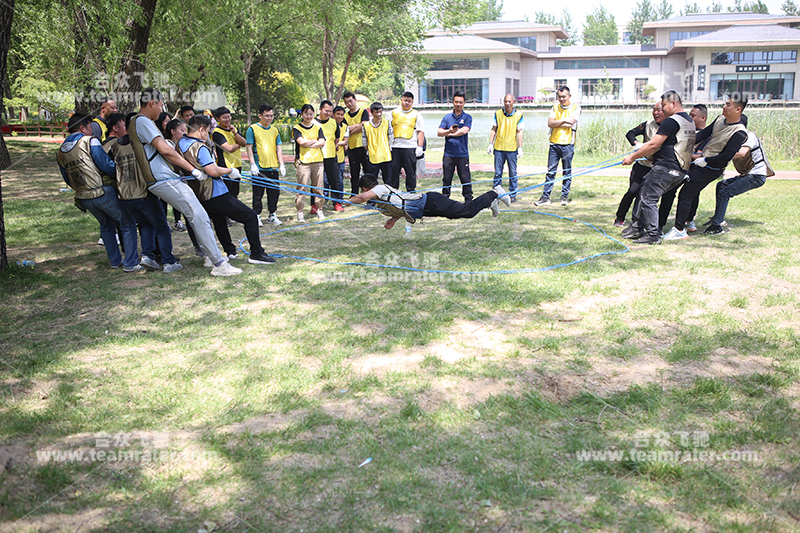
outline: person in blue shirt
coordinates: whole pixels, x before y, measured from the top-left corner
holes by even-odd
[[[272,264],[276,261],[266,254],[260,242],[257,214],[230,193],[221,176],[227,176],[234,180],[240,177],[238,169],[218,166],[206,143],[211,129],[211,121],[206,115],[196,115],[189,121],[187,134],[178,141],[178,151],[189,163],[213,179],[195,180],[189,181],[189,185],[194,191],[199,201],[210,217],[220,242],[229,260],[237,259],[236,246],[232,243],[226,217],[243,224],[251,252],[248,262],[252,264]]]
[[[456,169],[462,185],[462,191],[465,201],[469,201],[473,199],[469,161],[468,134],[472,125],[472,116],[463,112],[465,101],[465,94],[460,91],[456,91],[453,96],[453,112],[443,117],[437,132],[437,136],[445,138],[443,161],[443,186],[442,193],[446,198],[450,196],[452,180]]]
[[[103,185],[103,175],[116,176],[116,165],[104,150],[99,139],[92,135],[90,117],[75,112],[68,122],[69,135],[57,152],[57,160],[63,179],[75,192],[76,203],[95,217],[100,225],[101,236],[112,268],[123,266],[124,272],[138,272],[146,269],[139,264],[136,227],[132,218],[120,207],[115,188],[111,185]],[[117,243],[115,222],[119,224],[125,256],[122,257]]]

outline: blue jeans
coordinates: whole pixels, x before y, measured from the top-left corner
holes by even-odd
[[[571,184],[571,165],[574,152],[574,145],[560,145],[551,143],[549,148],[548,159],[548,168],[543,189],[542,197],[549,198],[554,185],[555,177],[559,162],[561,160],[563,177],[561,197],[565,197],[569,195]]]
[[[133,200],[119,200],[121,206],[139,226],[141,233],[142,255],[155,260],[156,241],[161,254],[163,264],[173,264],[177,261],[172,252],[172,244],[169,226],[163,209],[160,200],[150,192],[147,197]]]
[[[107,254],[112,266],[119,266],[121,262],[125,268],[132,268],[139,264],[139,256],[137,248],[137,242],[136,225],[129,215],[121,207],[118,201],[116,189],[109,185],[103,186],[104,194],[96,199],[82,199],[81,203],[98,221],[100,225],[100,232]],[[125,255],[124,261],[120,253],[116,238],[116,228],[115,221],[119,223]]]
[[[717,185],[716,190],[716,206],[714,215],[710,221],[714,224],[719,225],[724,221],[729,200],[733,197],[764,185],[766,180],[766,176],[747,174],[749,175],[738,176],[720,181]]]
[[[493,181],[493,187],[501,185],[503,169],[506,162],[508,163],[509,179],[508,193],[515,193],[518,189],[517,166],[517,159],[518,155],[517,151],[504,151],[494,150],[494,159],[495,173]],[[512,198],[517,194],[511,194]]]

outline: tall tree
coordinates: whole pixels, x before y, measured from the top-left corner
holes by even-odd
[[[627,28],[629,35],[629,42],[632,44],[652,44],[654,40],[652,36],[642,36],[643,25],[656,19],[656,11],[650,0],[640,0],[632,10],[630,19]]]
[[[543,11],[536,12],[534,18],[534,23],[541,24],[560,26],[569,37],[565,39],[557,39],[557,46],[574,46],[577,42],[578,31],[574,26],[572,16],[569,10],[565,8],[559,17]]]
[[[7,59],[10,45],[15,0],[6,0],[0,3],[0,87],[5,83],[6,77]],[[8,267],[8,262],[4,220],[4,215],[2,195],[2,178],[1,171],[10,167],[11,163],[7,147],[0,133],[0,273]],[[0,90],[0,109],[3,109],[3,92]]]
[[[686,16],[686,15],[702,13],[702,10],[697,2],[690,3],[687,1],[684,7],[680,12],[681,16]]]
[[[785,0],[781,6],[781,8],[785,15],[790,16],[796,16],[800,15],[800,9],[797,5],[793,0]]]
[[[128,37],[128,42],[120,63],[120,74],[118,78],[123,82],[115,88],[117,92],[124,91],[132,95],[138,95],[143,89],[142,85],[146,68],[144,61],[149,44],[151,28],[158,0],[134,0],[136,5],[140,8],[140,12],[129,17],[125,25]],[[126,98],[117,103],[122,111],[129,112],[139,108],[138,101],[132,98]]]
[[[583,35],[583,43],[586,46],[599,45],[613,45],[618,44],[618,38],[617,27],[613,15],[601,5],[600,5],[587,15]]]
[[[668,19],[672,17],[674,13],[674,8],[669,0],[662,0],[656,8],[655,7],[656,20],[664,20]]]
[[[732,6],[728,6],[727,11],[730,12],[748,12],[764,14],[768,14],[768,7],[760,0],[755,0],[751,2],[742,2],[742,0],[734,0],[734,4]]]

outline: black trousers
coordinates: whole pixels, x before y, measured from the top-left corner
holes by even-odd
[[[236,254],[236,247],[232,242],[227,224],[226,217],[243,224],[251,252],[256,254],[265,252],[260,242],[257,216],[255,212],[229,193],[227,193],[200,203],[207,212],[213,224],[218,238],[226,254]]]
[[[714,170],[703,167],[691,166],[689,174],[689,181],[683,185],[678,196],[678,204],[676,212],[675,227],[679,230],[683,230],[685,226],[685,222],[693,219],[692,211],[696,214],[696,207],[693,208],[693,203],[699,202],[699,195],[702,190],[711,183],[724,175],[724,170]]]
[[[423,213],[423,216],[436,217],[443,217],[451,219],[468,218],[474,218],[478,212],[490,206],[493,201],[497,198],[497,193],[492,190],[487,192],[472,200],[462,203],[451,199],[441,194],[433,192],[426,193],[426,201]]]
[[[632,168],[630,173],[629,188],[623,196],[618,207],[616,214],[616,220],[624,220],[632,204],[637,201],[640,187],[646,175],[650,171],[651,167],[645,166],[639,163],[635,163]]]
[[[387,161],[382,163],[376,164],[367,161],[367,164],[365,168],[365,172],[373,175],[377,178],[380,172],[381,176],[382,174],[383,183],[391,186],[392,172],[392,161]]]
[[[225,184],[228,189],[229,193],[234,197],[238,197],[240,190],[240,180],[233,180],[229,178],[224,179]],[[241,172],[242,168],[240,167],[237,169]]]
[[[362,168],[367,173],[369,168],[366,149],[362,147],[358,147],[349,149],[348,158],[351,177],[351,194],[356,195],[360,193],[359,183]]]
[[[452,157],[444,155],[443,158],[443,186],[442,195],[449,197],[451,193],[451,188],[454,172],[457,171],[462,187],[462,191],[465,201],[469,201],[473,199],[473,194],[471,182],[471,174],[469,166],[469,157]]]
[[[410,192],[416,190],[416,166],[417,162],[416,155],[416,149],[412,148],[392,148],[392,182],[388,184],[395,188],[399,188],[399,178],[401,169],[405,169],[406,177],[406,190]]]
[[[343,185],[339,173],[339,168],[336,156],[331,158],[326,158],[323,160],[324,180],[327,184],[326,187],[332,190],[323,192],[324,196],[333,198],[335,202],[342,199],[343,195]]]
[[[638,227],[643,230],[646,235],[658,238],[660,233],[658,203],[660,198],[668,191],[675,188],[683,181],[685,174],[683,170],[666,169],[660,166],[654,166],[646,176],[640,188],[639,201],[634,214]]]
[[[280,190],[277,183],[273,185],[258,185],[253,182],[252,189],[252,197],[253,209],[259,216],[263,210],[263,203],[262,201],[265,191],[267,195],[268,212],[271,214],[276,212],[280,194]],[[261,170],[258,175],[263,180],[259,180],[262,184],[267,180],[279,180],[279,172],[272,170]]]

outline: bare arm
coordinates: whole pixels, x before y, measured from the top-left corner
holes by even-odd
[[[377,198],[377,193],[371,190],[369,190],[361,193],[356,196],[352,197],[349,201],[354,204],[359,204],[364,203],[370,200]]]
[[[249,160],[251,164],[255,164],[255,160],[253,150],[253,145],[251,144],[247,144],[246,147],[246,152]]]
[[[524,130],[518,128],[517,133],[517,144],[518,148],[522,148],[523,144],[523,136]]]
[[[493,145],[495,140],[497,128],[497,126],[493,126],[490,131],[489,136],[489,145]]]
[[[423,131],[419,131],[417,135],[417,143],[419,147],[423,147],[424,145],[425,135]]]

